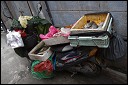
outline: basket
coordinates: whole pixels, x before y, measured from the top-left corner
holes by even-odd
[[[71,35],[74,34],[84,33],[93,32],[98,32],[107,31],[111,33],[111,29],[108,29],[109,23],[110,25],[112,21],[112,17],[110,13],[108,12],[101,12],[99,13],[94,13],[86,14],[83,16],[72,26],[71,31]],[[100,22],[104,22],[103,26],[99,29],[84,29],[84,27],[87,23],[88,20],[93,21],[97,24],[102,23]]]
[[[81,46],[98,46],[100,48],[107,48],[109,45],[109,39],[108,35],[102,35],[98,37],[92,36],[69,36],[68,38],[70,41],[70,45],[74,47]]]
[[[45,47],[44,45],[45,45],[43,41],[42,41],[34,47],[28,54],[28,57],[29,55],[30,59],[35,60],[45,61],[51,56],[53,52],[49,49],[52,49],[49,47],[41,53],[44,53],[42,54],[35,54],[36,51]]]

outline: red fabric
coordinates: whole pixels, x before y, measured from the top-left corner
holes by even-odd
[[[40,63],[34,66],[34,71],[37,72],[41,72],[45,71],[52,72],[53,71],[53,67],[51,61],[50,60],[46,60],[46,61]]]
[[[22,30],[15,30],[15,31],[20,33],[21,35],[21,37],[26,37],[28,35]]]

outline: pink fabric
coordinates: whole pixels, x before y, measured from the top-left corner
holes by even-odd
[[[67,33],[64,33],[60,30],[59,30],[53,26],[50,26],[49,31],[46,35],[40,34],[39,36],[42,40],[47,39],[54,37],[61,36],[68,37],[70,34],[71,33],[67,31]],[[66,31],[66,29],[67,28],[63,28],[63,30]],[[65,30],[64,30],[64,29],[65,29]]]
[[[59,32],[59,30],[57,30],[54,26],[50,26],[49,31],[46,35],[40,34],[39,36],[42,40],[52,38],[55,33]]]

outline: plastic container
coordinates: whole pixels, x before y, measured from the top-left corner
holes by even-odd
[[[79,19],[72,27],[70,31],[71,31],[71,34],[73,34],[85,33],[90,32],[98,32],[107,31],[111,33],[110,30],[112,29],[108,29],[109,23],[110,25],[112,21],[112,17],[110,13],[108,12],[101,12],[99,13],[94,13],[86,14]],[[84,27],[87,23],[88,20],[93,21],[97,24],[101,24],[99,23],[104,22],[103,26],[99,29],[84,29]]]
[[[108,35],[103,35],[98,37],[92,36],[69,36],[68,38],[70,41],[70,45],[74,47],[81,46],[98,46],[100,48],[107,48],[109,45],[109,39]]]
[[[37,52],[36,54],[34,53],[38,50],[43,48],[45,44],[44,43],[42,40],[41,42],[34,47],[28,54],[28,57],[29,55],[30,59],[35,60],[45,61],[51,56],[53,52],[50,50],[52,48],[48,47],[49,48],[45,50],[41,53],[43,54],[38,54]]]

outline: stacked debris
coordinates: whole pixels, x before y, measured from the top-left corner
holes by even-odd
[[[13,22],[10,30],[8,34],[7,35],[7,43],[14,49],[17,54],[23,57],[23,56],[27,56],[30,60],[32,60],[31,72],[33,76],[34,77],[40,79],[45,78],[49,78],[54,77],[54,71],[59,68],[59,70],[61,70],[65,68],[70,68],[75,66],[79,68],[79,72],[82,66],[85,68],[87,64],[85,64],[88,59],[92,58],[92,56],[95,56],[96,52],[100,52],[98,56],[102,56],[109,59],[113,59],[112,57],[119,58],[123,56],[126,50],[121,47],[124,47],[123,40],[117,35],[112,30],[111,23],[112,25],[112,17],[110,13],[94,13],[90,14],[86,14],[79,19],[75,24],[63,27],[57,28],[50,23],[46,20],[35,16],[20,16],[18,20],[13,20]],[[92,65],[98,69],[94,63]],[[114,56],[117,55],[121,55],[117,57]],[[83,72],[88,71],[86,70],[82,71]],[[111,56],[111,58],[107,57]],[[80,67],[79,65],[82,63]],[[110,52],[107,54],[105,53]],[[119,43],[114,43],[117,42]],[[92,69],[95,71],[93,68]]]

